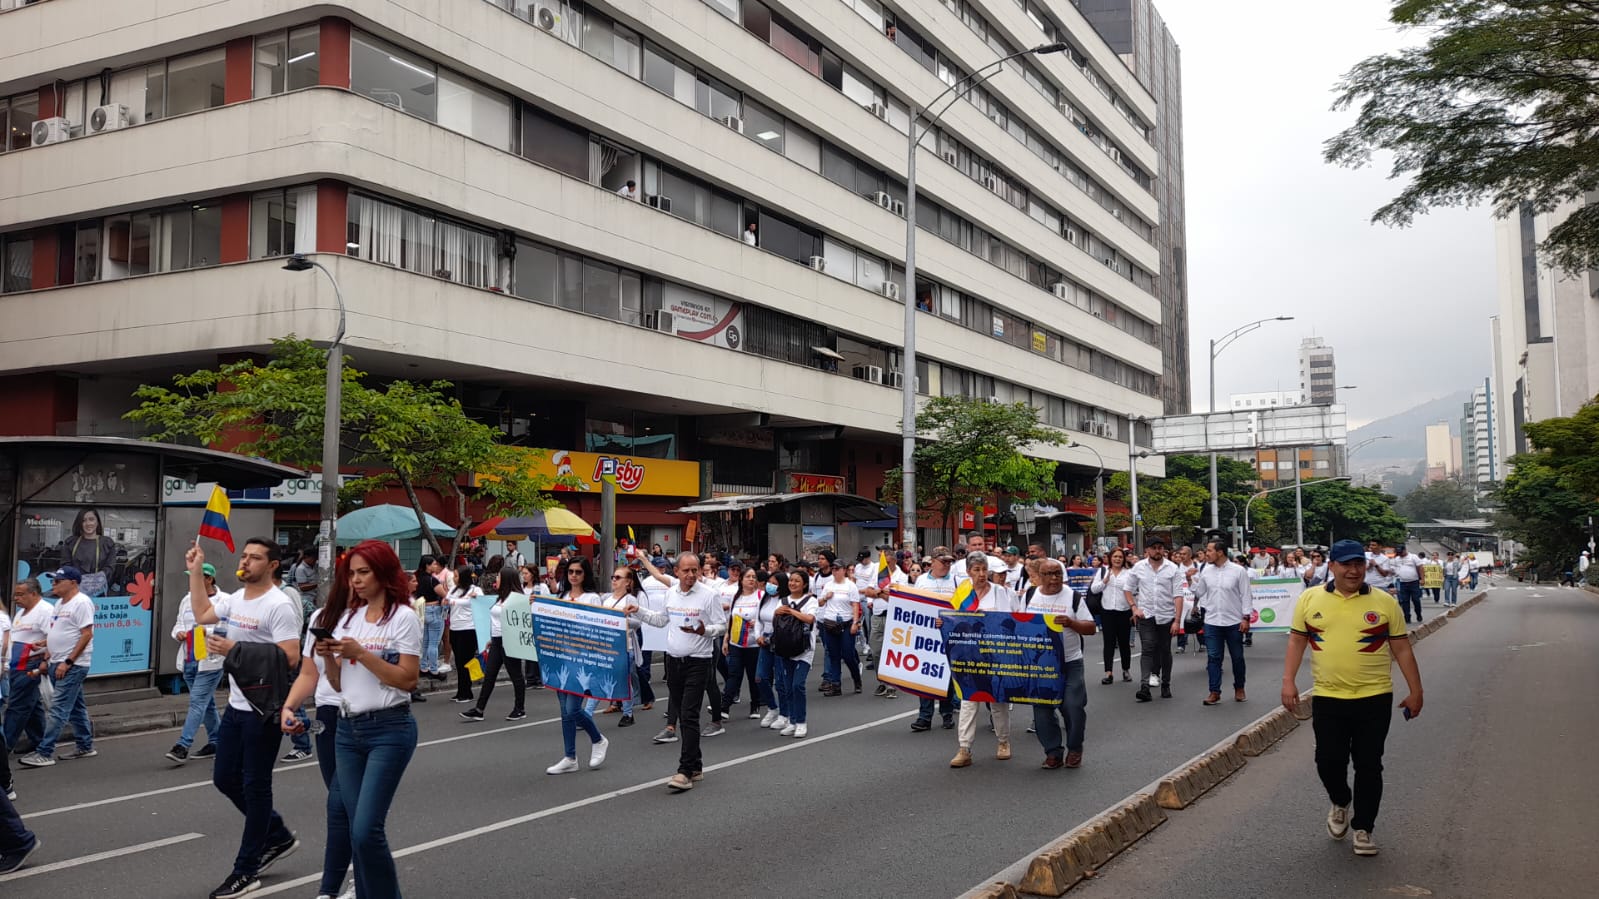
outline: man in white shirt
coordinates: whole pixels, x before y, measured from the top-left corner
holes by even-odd
[[[671,709],[677,710],[675,717],[680,725],[680,755],[678,771],[667,784],[671,792],[684,792],[693,788],[694,782],[703,777],[703,762],[700,750],[700,707],[705,698],[706,683],[712,675],[714,641],[726,631],[727,619],[718,596],[698,581],[701,568],[700,559],[691,551],[678,555],[676,573],[677,583],[667,591],[666,610],[670,616],[665,664]]]
[[[959,580],[952,571],[952,565],[957,559],[946,546],[936,546],[930,556],[930,569],[917,578],[914,587],[944,596],[954,596]],[[941,715],[944,730],[955,729],[955,716],[960,707],[960,700],[955,696],[952,686],[944,698],[936,700],[937,709]],[[910,726],[913,732],[926,732],[930,730],[935,706],[935,700],[923,697],[919,702],[919,714]]]
[[[1033,594],[1028,605],[1028,612],[1056,616],[1056,622],[1071,632],[1062,634],[1061,661],[1064,679],[1062,702],[1057,705],[1038,704],[1033,706],[1034,728],[1046,755],[1042,767],[1047,769],[1076,768],[1081,765],[1086,723],[1087,696],[1084,667],[1083,637],[1096,633],[1094,620],[1085,603],[1065,582],[1065,567],[1056,559],[1041,560],[1040,576],[1043,583]],[[1064,745],[1060,720],[1065,720]]]
[[[1151,702],[1152,673],[1158,680],[1161,698],[1171,698],[1170,682],[1173,663],[1172,638],[1181,628],[1180,621],[1183,614],[1182,590],[1186,573],[1174,563],[1167,561],[1165,541],[1157,537],[1146,542],[1146,557],[1135,564],[1127,575],[1125,591],[1137,630],[1140,654],[1141,682],[1135,697],[1138,702]]]
[[[963,556],[975,552],[984,552],[986,544],[985,537],[980,533],[975,531],[967,534],[965,553],[952,564],[951,570],[957,581],[969,579],[966,560]]]
[[[623,186],[616,191],[617,195],[629,200],[638,200],[638,189],[636,180],[628,179]]]
[[[1386,590],[1393,577],[1393,572],[1390,560],[1383,554],[1381,543],[1375,539],[1368,541],[1366,555],[1367,563],[1364,583],[1368,586]]]
[[[1231,656],[1236,702],[1246,702],[1245,683],[1246,668],[1243,653],[1243,635],[1248,633],[1254,613],[1250,571],[1228,560],[1228,545],[1225,540],[1212,539],[1206,543],[1206,560],[1209,564],[1195,576],[1193,586],[1195,599],[1205,610],[1204,634],[1207,652],[1208,694],[1203,704],[1211,707],[1220,701],[1221,666],[1224,647]]]
[[[505,566],[514,570],[519,569],[526,563],[525,557],[518,549],[518,544],[516,540],[507,540],[506,545],[505,552],[503,557]]]
[[[1421,569],[1424,559],[1408,551],[1405,545],[1396,546],[1396,554],[1392,562],[1392,571],[1398,582],[1398,593],[1396,597],[1403,613],[1407,624],[1411,622],[1412,609],[1414,609],[1414,620],[1418,625],[1422,620],[1422,612]]]
[[[51,573],[52,591],[57,600],[46,634],[48,662],[43,673],[50,677],[55,689],[44,734],[33,753],[20,759],[20,764],[29,767],[44,767],[56,764],[54,751],[64,726],[71,722],[76,746],[75,750],[60,757],[68,760],[94,757],[92,729],[82,688],[92,662],[95,605],[79,588],[83,575],[76,566],[66,565]]]
[[[221,722],[215,706],[215,691],[223,673],[224,658],[219,654],[208,652],[203,660],[196,658],[195,630],[202,630],[202,644],[214,634],[214,628],[198,628],[194,620],[191,597],[186,593],[181,602],[171,635],[178,644],[176,663],[190,695],[189,707],[179,739],[164,757],[181,764],[192,758],[213,758],[215,754],[215,741]],[[216,595],[215,567],[207,562],[201,568],[210,596]],[[209,741],[191,756],[190,749],[203,723]]]
[[[39,688],[47,657],[47,632],[55,608],[43,599],[40,582],[34,578],[27,578],[18,582],[13,589],[15,616],[12,621],[11,648],[5,660],[8,683],[8,698],[0,733],[4,739],[4,747],[13,750],[20,748],[20,740],[25,736],[31,746],[37,746],[43,738],[45,723],[45,711],[40,703]]]
[[[1004,573],[1004,584],[1013,592],[1020,593],[1029,585],[1026,570],[1021,560],[1021,551],[1016,545],[1005,546],[1001,554],[1005,568]]]
[[[272,775],[282,737],[276,708],[264,715],[252,704],[235,678],[229,675],[229,705],[222,717],[213,772],[214,786],[244,814],[245,825],[231,875],[211,893],[212,899],[227,899],[259,888],[259,874],[300,845],[273,806]],[[273,583],[273,573],[283,564],[280,546],[266,538],[247,539],[241,549],[237,573],[242,588],[233,594],[208,595],[203,573],[204,553],[197,543],[186,552],[192,610],[197,625],[218,625],[209,650],[227,657],[238,644],[273,644],[278,651],[272,658],[291,672],[300,660],[300,608]],[[246,650],[247,657],[260,651]]]

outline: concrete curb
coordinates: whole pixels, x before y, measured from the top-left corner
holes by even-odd
[[[1162,809],[1177,810],[1185,808],[1245,765],[1246,760],[1236,745],[1222,744],[1164,777],[1156,785],[1155,800]]]
[[[1166,820],[1166,815],[1150,793],[1139,793],[1084,823],[1042,850],[1032,859],[1016,889],[1020,892],[1048,896],[1060,896],[1091,872],[1101,866]],[[1003,892],[988,892],[989,896],[1004,896]]]
[[[1247,757],[1257,757],[1294,730],[1299,722],[1286,708],[1279,706],[1272,711],[1264,715],[1237,733],[1234,744],[1238,752]]]
[[[107,716],[104,721],[91,720],[95,736],[110,736],[150,732],[181,726],[187,716],[186,703],[181,714],[174,712],[153,713],[130,716]]]

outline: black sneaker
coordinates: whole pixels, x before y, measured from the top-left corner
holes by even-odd
[[[1140,703],[1153,701],[1149,688],[1146,686],[1135,693],[1135,699]]]
[[[461,703],[471,703],[476,700],[473,696],[468,695],[464,697],[460,696],[456,696],[452,698],[452,702],[460,704]]]
[[[305,750],[293,749],[281,757],[280,761],[287,762],[297,762],[306,760],[313,757],[311,752]]]
[[[930,731],[931,727],[931,720],[919,718],[914,720],[910,727],[911,731],[917,733]]]
[[[190,758],[197,759],[209,759],[215,757],[217,751],[214,743],[209,742],[198,750],[191,754]]]
[[[635,725],[635,718],[631,715],[624,715],[618,720],[617,727],[626,727]]]
[[[506,716],[505,720],[510,721],[514,721],[523,719],[527,717],[525,710],[519,709],[515,709]]]
[[[477,708],[473,708],[459,713],[459,717],[470,722],[479,722],[484,720],[485,716],[483,712]]]
[[[953,716],[945,715],[942,719],[942,729],[949,730],[954,729],[956,723]]]
[[[258,861],[256,873],[258,875],[265,872],[268,868],[279,860],[293,853],[299,847],[300,842],[295,835],[291,833],[289,839],[275,846],[268,847],[263,853]]]
[[[176,743],[164,756],[168,759],[181,764],[186,762],[189,758],[188,748]]]
[[[0,875],[12,873],[23,867],[28,857],[40,847],[42,841],[35,837],[33,844],[25,850],[0,854]]]
[[[210,899],[228,899],[246,894],[253,891],[261,886],[261,882],[257,876],[235,872],[209,893]]]

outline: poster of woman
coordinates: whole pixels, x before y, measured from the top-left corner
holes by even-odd
[[[77,511],[69,535],[61,542],[59,564],[75,565],[85,574],[80,589],[91,597],[106,595],[119,563],[119,548],[115,540],[104,532],[104,519],[94,507],[84,507]]]

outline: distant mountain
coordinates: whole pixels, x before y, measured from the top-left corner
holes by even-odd
[[[1450,423],[1452,433],[1458,431],[1463,404],[1471,398],[1470,390],[1464,390],[1428,401],[1399,413],[1369,423],[1348,433],[1347,444],[1351,448],[1372,437],[1385,436],[1392,438],[1370,444],[1353,459],[1352,467],[1362,471],[1398,465],[1408,468],[1425,459],[1426,453],[1425,428],[1442,420]]]

